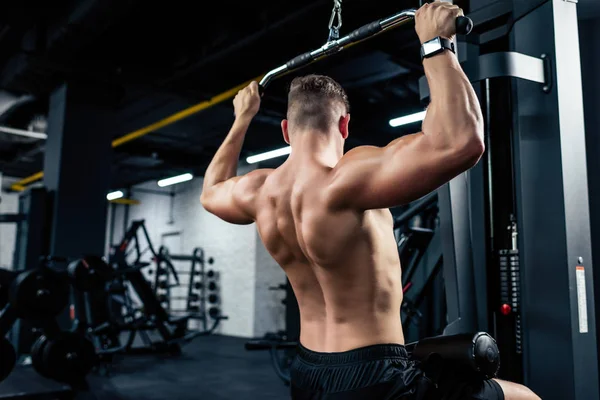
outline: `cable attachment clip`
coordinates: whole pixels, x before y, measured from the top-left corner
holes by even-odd
[[[342,26],[342,0],[334,0],[334,5],[329,23],[329,33],[328,42],[330,42],[339,39],[340,35],[340,29]],[[337,24],[334,26],[335,21],[337,17]]]

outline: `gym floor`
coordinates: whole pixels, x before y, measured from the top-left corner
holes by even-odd
[[[89,400],[112,400],[139,399],[150,400],[179,399],[208,399],[212,400],[231,399],[282,399],[289,398],[289,390],[276,375],[273,369],[268,352],[247,352],[244,348],[245,339],[213,335],[198,338],[184,346],[182,356],[170,357],[156,355],[128,356],[116,362],[109,377],[105,377],[92,373],[88,378],[91,387],[89,393],[80,393],[74,398]],[[39,391],[44,387],[43,379],[28,367],[22,367],[22,370],[16,369],[10,377],[0,385],[0,398],[33,389],[31,385],[32,380],[24,378],[35,375],[34,381],[40,385]],[[57,384],[49,381],[48,386],[57,389]]]

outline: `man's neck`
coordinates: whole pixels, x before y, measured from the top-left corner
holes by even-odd
[[[339,161],[343,154],[343,148],[340,141],[335,138],[333,133],[315,132],[308,131],[306,132],[295,132],[291,142],[292,151],[289,160],[293,162],[315,162],[333,168]]]

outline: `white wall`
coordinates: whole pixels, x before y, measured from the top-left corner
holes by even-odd
[[[129,207],[129,220],[144,219],[152,241],[157,250],[161,243],[161,235],[168,232],[181,232],[179,245],[183,254],[191,254],[194,248],[201,247],[205,250],[207,257],[214,257],[215,263],[208,267],[220,272],[220,292],[222,313],[230,318],[224,321],[217,332],[226,335],[244,337],[254,337],[261,336],[266,332],[274,332],[283,328],[285,319],[284,306],[280,303],[284,293],[268,291],[268,286],[275,286],[285,281],[285,275],[266,251],[260,240],[254,224],[242,226],[230,224],[205,211],[199,202],[202,186],[202,177],[171,187],[161,189],[153,181],[132,188],[133,193],[132,198],[140,200],[141,204]],[[135,188],[169,191],[175,188],[174,207],[172,222],[170,216],[170,197],[166,196],[136,192]],[[125,206],[119,204],[116,209],[114,241],[118,242],[123,234],[123,213]],[[172,295],[183,294],[175,290]],[[240,170],[241,174],[250,170]],[[175,266],[185,268],[185,264]],[[109,234],[107,227],[107,239]]]
[[[17,223],[2,223],[0,226],[0,268],[9,269],[13,269],[13,257],[15,248]],[[5,213],[13,214],[18,212],[18,205],[19,195],[16,193],[10,193],[2,192],[0,204],[0,213],[4,214]]]

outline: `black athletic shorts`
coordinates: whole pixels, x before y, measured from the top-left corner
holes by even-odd
[[[375,345],[338,353],[320,353],[309,350],[300,345],[290,368],[292,400],[352,400],[357,399],[380,400],[461,400],[465,399],[504,400],[504,395],[498,383],[492,380],[470,382],[458,376],[453,368],[444,368],[443,372],[433,377],[421,370],[415,361],[410,360],[404,346],[395,344],[389,345]]]

